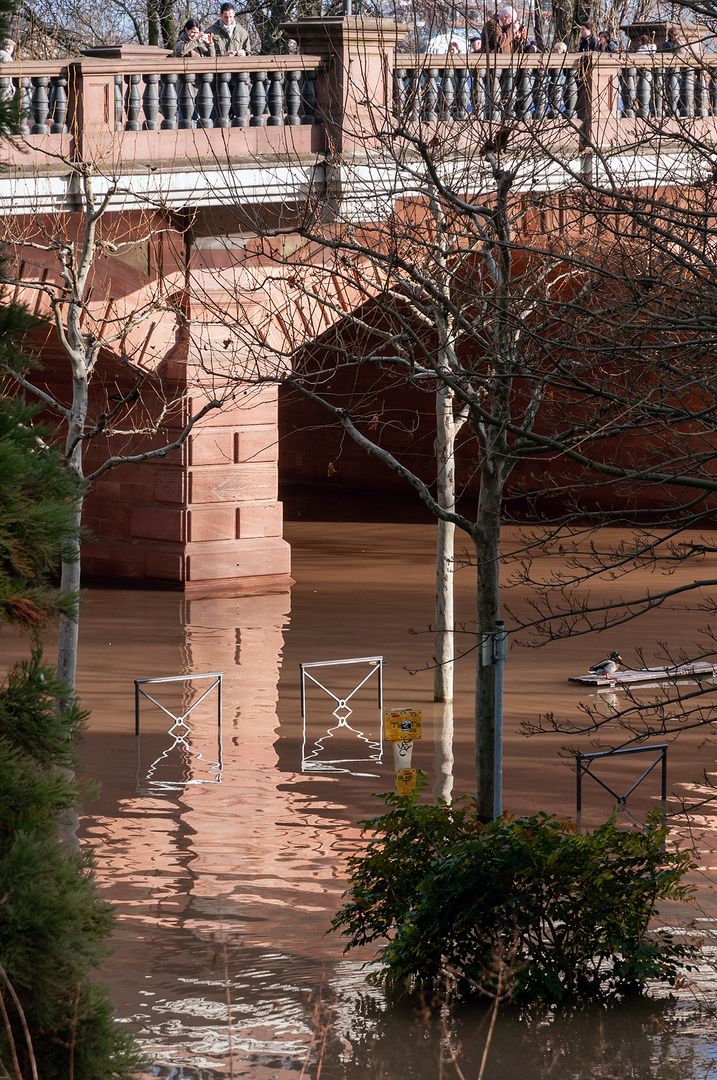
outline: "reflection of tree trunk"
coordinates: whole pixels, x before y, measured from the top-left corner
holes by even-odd
[[[452,702],[435,703],[433,711],[433,735],[435,752],[434,761],[434,770],[435,782],[432,790],[435,799],[447,802],[451,799],[454,779],[453,774],[454,755],[453,748],[454,715]]]

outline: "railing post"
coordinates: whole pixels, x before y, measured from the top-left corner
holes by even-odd
[[[317,119],[325,124],[332,144],[338,152],[365,148],[377,126],[382,126],[382,118],[390,117],[393,106],[393,77],[395,45],[407,30],[391,20],[354,16],[337,16],[324,18],[303,18],[281,25],[285,33],[298,41],[301,52],[321,55],[324,63],[316,81]]]

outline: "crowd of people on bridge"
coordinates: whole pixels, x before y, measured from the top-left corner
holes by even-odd
[[[517,10],[511,6],[506,6],[486,19],[480,34],[475,33],[468,38],[468,53],[514,54],[519,53],[534,53],[542,51],[534,40],[528,40],[528,31]],[[597,32],[592,23],[587,20],[580,25],[578,51],[582,53],[593,53],[616,54],[621,50],[618,42],[606,28]],[[640,53],[677,52],[685,47],[676,28],[668,28],[666,40],[658,45],[650,35],[642,34],[630,46],[631,50]],[[458,41],[452,40],[448,50],[449,54],[465,54],[465,48]],[[555,41],[550,51],[561,54],[567,53],[567,44],[563,41]]]

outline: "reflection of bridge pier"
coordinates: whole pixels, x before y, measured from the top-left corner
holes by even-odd
[[[114,726],[118,696],[126,701],[118,747],[124,747],[123,784],[111,774],[107,793],[119,792],[119,805],[88,820],[86,834],[97,850],[98,878],[117,907],[116,953],[105,969],[120,1015],[156,1037],[163,1061],[171,1060],[174,1045],[177,1064],[204,1061],[203,1067],[225,1067],[228,1043],[224,961],[229,977],[235,1054],[243,1060],[254,1052],[274,1062],[275,1069],[306,1045],[309,1029],[305,986],[333,973],[341,945],[322,936],[343,892],[343,853],[359,831],[342,820],[329,791],[320,786],[310,800],[297,784],[301,745],[293,746],[297,774],[279,771],[276,744],[278,683],[290,598],[288,593],[216,599],[175,598],[173,610],[178,625],[168,626],[172,597],[134,594],[133,605],[143,602],[143,634],[158,645],[138,655],[130,621],[114,624],[112,644],[114,686],[102,686],[109,708],[91,700],[93,719],[87,742],[88,757],[97,773],[116,757],[104,725]],[[223,671],[222,775],[217,783],[189,783],[180,789],[151,794],[136,791],[133,759],[132,676],[147,677],[182,672]],[[195,726],[190,712],[184,763],[192,763],[217,734],[215,703],[208,697]],[[141,714],[141,741],[167,747],[170,719],[147,703]],[[92,619],[113,619],[111,592],[89,606],[83,630],[89,643],[96,639]],[[178,691],[175,715],[188,707],[190,694]],[[202,760],[188,780],[207,778]],[[91,654],[82,664],[86,672],[93,662]],[[95,745],[104,747],[94,762]]]

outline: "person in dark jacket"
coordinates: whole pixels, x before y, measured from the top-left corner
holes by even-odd
[[[608,32],[604,30],[599,33],[598,38],[598,51],[602,53],[618,53],[618,42],[611,38]]]
[[[598,51],[598,40],[594,34],[592,24],[588,22],[581,24],[580,31],[580,35],[579,52]]]
[[[208,33],[202,34],[199,23],[193,19],[188,19],[179,34],[173,50],[173,55],[178,57],[195,58],[210,56],[215,56],[215,49],[212,37]]]
[[[221,6],[219,19],[208,27],[206,33],[212,36],[215,49],[217,56],[247,56],[250,51],[249,35],[246,29],[238,24],[235,19],[235,9],[233,4],[227,0]]]

